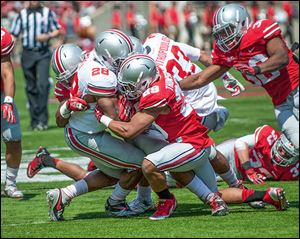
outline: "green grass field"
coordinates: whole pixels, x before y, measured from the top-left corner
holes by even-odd
[[[17,200],[1,197],[1,237],[6,238],[10,237],[19,238],[72,237],[81,238],[85,237],[94,238],[115,237],[119,238],[172,237],[192,237],[197,238],[201,237],[220,238],[246,237],[251,238],[299,238],[299,182],[268,182],[262,186],[246,184],[253,188],[263,190],[270,186],[277,186],[285,188],[287,197],[290,202],[290,207],[287,211],[279,212],[270,206],[262,210],[255,210],[246,205],[230,205],[230,214],[225,217],[211,217],[210,208],[204,204],[186,189],[170,189],[176,196],[179,204],[178,208],[171,218],[161,221],[152,221],[148,219],[150,213],[134,218],[121,219],[108,217],[104,211],[104,202],[113,189],[109,188],[84,195],[74,199],[66,209],[64,214],[66,221],[62,222],[50,222],[47,215],[48,207],[45,198],[45,193],[48,189],[67,186],[73,181],[61,181],[63,182],[29,183],[18,183],[19,188],[24,190],[25,196],[24,200]],[[228,108],[230,112],[230,117],[224,129],[217,133],[210,133],[217,144],[227,139],[251,133],[260,125],[268,124],[278,129],[273,110],[273,106],[269,97],[261,94],[262,90],[250,88],[248,92],[252,91],[261,96],[245,97],[245,94],[235,98],[230,97],[220,103]],[[26,108],[26,102],[23,76],[20,69],[16,69],[15,74],[17,83],[16,101],[21,119],[21,125],[23,136],[22,140],[23,150],[34,152],[41,145],[51,148],[59,148],[50,152],[60,157],[77,157],[74,152],[58,149],[67,147],[64,141],[63,130],[56,128],[54,114],[58,103],[49,103],[50,121],[48,131],[40,132],[33,132],[28,130],[29,124],[29,114]],[[4,159],[5,145],[1,143],[1,167],[5,167]],[[129,200],[135,197],[136,193],[134,190],[129,196]],[[225,183],[219,183],[220,188],[225,188]],[[24,154],[24,162],[30,159]],[[156,200],[155,193],[152,198]],[[221,84],[217,81],[217,85]]]

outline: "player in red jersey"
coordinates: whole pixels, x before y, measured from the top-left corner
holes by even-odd
[[[168,140],[169,144],[153,153],[146,155],[142,165],[143,174],[151,185],[153,191],[158,195],[159,199],[157,210],[150,218],[152,220],[159,220],[164,219],[170,216],[176,208],[177,204],[174,195],[170,193],[163,172],[170,171],[175,179],[188,188],[200,198],[212,206],[212,215],[224,215],[228,214],[228,209],[224,201],[232,203],[238,203],[254,201],[263,201],[273,205],[279,210],[284,210],[288,206],[282,188],[270,188],[265,191],[260,192],[248,189],[228,188],[222,190],[222,198],[217,194],[218,190],[214,176],[214,172],[208,160],[213,158],[224,157],[215,149],[213,140],[207,135],[208,129],[199,123],[196,111],[187,103],[179,86],[170,74],[166,73],[156,65],[152,58],[143,54],[138,54],[126,58],[120,67],[118,79],[120,85],[119,89],[122,94],[128,98],[139,100],[138,111],[129,122],[123,122],[114,120],[103,114],[99,108],[95,107],[95,113],[98,120],[103,124],[116,133],[124,138],[133,138],[146,130],[151,124],[155,124],[158,129],[163,133]],[[199,194],[199,187],[207,187],[207,197]],[[190,187],[192,183],[194,187]]]
[[[187,90],[198,88],[214,80],[232,67],[234,67],[242,73],[245,79],[253,84],[262,86],[268,93],[271,97],[275,108],[275,115],[282,131],[293,144],[299,152],[299,66],[294,59],[292,51],[287,47],[285,41],[281,35],[281,31],[277,23],[268,19],[250,23],[250,18],[246,9],[240,5],[233,3],[224,6],[217,11],[214,17],[214,23],[213,34],[215,38],[214,46],[212,54],[212,62],[213,64],[200,73],[189,77],[180,82],[181,88]]]
[[[282,135],[270,126],[264,125],[256,129],[254,134],[248,135],[235,139],[228,140],[217,146],[218,150],[223,153],[235,170],[239,178],[244,180],[247,179],[255,184],[264,184],[266,179],[275,180],[299,180],[299,156],[296,155],[295,148],[286,138],[284,134]]]
[[[9,32],[5,28],[1,26],[1,110],[2,114],[1,121],[1,130],[2,138],[6,145],[6,160],[7,166],[5,183],[4,188],[4,192],[6,196],[13,198],[22,198],[23,194],[16,186],[16,180],[21,160],[22,153],[21,140],[21,133],[18,114],[16,106],[13,98],[15,94],[15,84],[13,66],[10,57],[10,55],[14,47],[14,42]]]

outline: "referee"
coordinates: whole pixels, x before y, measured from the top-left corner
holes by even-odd
[[[54,12],[45,6],[41,5],[39,1],[28,1],[28,7],[21,10],[12,23],[11,32],[12,35],[17,38],[22,33],[22,39],[23,51],[21,57],[21,62],[26,82],[26,92],[28,100],[31,120],[30,126],[32,130],[46,130],[48,127],[48,100],[50,87],[49,76],[49,71],[51,55],[49,48],[49,39],[59,36],[61,27],[58,23]]]

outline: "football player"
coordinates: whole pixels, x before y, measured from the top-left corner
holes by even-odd
[[[177,204],[175,197],[168,189],[163,171],[169,171],[175,175],[182,176],[183,181],[179,182],[184,186],[189,185],[193,192],[197,194],[200,187],[207,185],[206,198],[202,193],[200,197],[209,203],[213,198],[213,203],[218,205],[217,209],[222,209],[215,215],[224,215],[228,214],[227,206],[217,193],[217,186],[214,178],[214,172],[209,162],[210,158],[223,157],[220,153],[216,151],[213,140],[207,135],[208,131],[207,128],[200,124],[197,113],[185,99],[177,83],[170,74],[162,71],[156,64],[152,58],[147,55],[142,54],[138,54],[129,57],[122,63],[118,77],[119,84],[121,85],[120,90],[126,97],[133,99],[139,99],[139,111],[133,116],[129,122],[125,122],[117,121],[103,114],[99,107],[95,107],[95,113],[98,120],[119,135],[125,138],[130,138],[138,135],[154,123],[166,137],[170,143],[156,152],[146,155],[142,165],[143,173],[150,184],[154,192],[158,195],[159,199],[157,210],[150,218],[152,220],[159,220],[164,219],[170,216],[176,208]],[[231,203],[256,201],[260,200],[266,202],[275,206],[277,210],[285,210],[288,206],[282,188],[269,188],[263,192],[246,189],[230,188],[226,188],[223,192],[223,197]],[[200,177],[205,182],[201,184]]]
[[[235,139],[228,140],[218,145],[217,148],[228,160],[240,179],[247,180],[255,184],[264,184],[266,180],[299,180],[299,155],[295,152],[295,148],[285,136],[285,135],[278,132],[270,126],[264,125],[265,126],[258,127],[253,134],[248,135]]]
[[[1,122],[1,130],[2,138],[6,146],[6,154],[5,158],[7,166],[5,179],[4,190],[4,194],[9,197],[14,198],[22,198],[23,196],[22,191],[18,190],[16,184],[16,180],[21,160],[22,153],[21,138],[21,133],[19,121],[19,117],[16,106],[14,102],[15,88],[15,83],[13,65],[11,61],[10,55],[14,47],[14,42],[9,32],[5,28],[1,26],[1,115],[2,113]]]
[[[198,88],[203,86],[214,80],[232,67],[234,67],[242,73],[244,78],[253,84],[264,87],[272,99],[275,110],[276,117],[282,131],[295,147],[299,155],[299,66],[294,60],[292,51],[287,47],[278,24],[272,20],[267,19],[251,22],[247,11],[243,6],[233,3],[221,7],[215,14],[213,21],[213,35],[215,38],[212,55],[212,60],[213,64],[198,74],[193,75],[184,79],[180,84],[182,89],[187,90]]]
[[[190,75],[202,71],[200,67],[190,61],[199,61],[207,66],[211,63],[211,57],[205,52],[183,43],[176,42],[164,35],[159,33],[155,33],[148,36],[145,40],[143,44],[146,54],[153,58],[158,66],[165,70],[178,82]],[[220,107],[217,103],[217,91],[213,83],[210,84],[198,89],[183,92],[186,98],[187,102],[191,104],[199,116],[200,122],[210,130],[218,131],[223,127],[229,115],[228,110],[224,107]],[[215,170],[229,186],[237,187],[240,183],[237,179],[229,164],[225,162],[216,161],[212,160],[211,163]],[[235,93],[232,94],[238,95],[244,87],[229,73],[225,73],[222,77],[224,82],[229,80],[236,83],[232,89]]]
[[[91,158],[97,167],[102,169],[95,178],[95,172],[88,175],[83,179],[67,187],[60,189],[55,189],[47,191],[47,198],[49,205],[49,215],[51,220],[63,220],[64,206],[68,204],[73,198],[82,194],[105,186],[109,186],[116,183],[121,176],[125,174],[122,186],[121,181],[117,184],[114,191],[107,201],[106,205],[106,209],[109,214],[118,216],[122,216],[123,208],[127,216],[136,214],[136,212],[130,210],[125,202],[125,198],[131,191],[130,185],[135,185],[134,174],[138,180],[141,175],[140,167],[144,156],[144,152],[130,144],[110,135],[104,131],[106,127],[102,125],[96,120],[93,109],[98,104],[106,114],[117,119],[117,105],[118,103],[116,86],[117,82],[115,74],[107,68],[108,63],[114,65],[109,69],[116,69],[122,56],[119,59],[113,58],[113,51],[118,52],[122,43],[121,48],[125,49],[121,54],[128,54],[132,49],[132,45],[128,37],[120,31],[109,30],[100,34],[96,39],[97,45],[95,50],[79,64],[72,80],[70,92],[70,99],[62,103],[56,114],[57,120],[57,124],[61,127],[65,127],[66,142],[72,149],[80,154]],[[65,67],[70,65],[62,62],[65,58],[64,49],[65,45],[61,45],[53,54],[53,66],[61,73],[65,72]],[[151,149],[156,147],[153,143],[160,146],[164,143],[160,140],[152,139],[151,136],[140,137],[148,146],[142,149],[147,152],[147,147]],[[148,197],[147,202],[143,209],[148,209],[152,207],[151,196],[151,189],[147,188],[145,193]],[[124,179],[127,170],[129,170],[131,176]],[[100,51],[105,48],[105,52]]]

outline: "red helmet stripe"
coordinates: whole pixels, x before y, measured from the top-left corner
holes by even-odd
[[[122,36],[120,37],[123,37],[128,45],[130,49],[131,53],[133,50],[133,45],[129,37],[122,32],[118,30],[114,29],[109,29],[105,31],[108,32],[113,32],[118,34]]]
[[[62,46],[60,46],[60,47],[56,49],[55,56],[55,62],[58,68],[58,69],[61,73],[64,72],[64,69],[60,61],[60,53]]]

